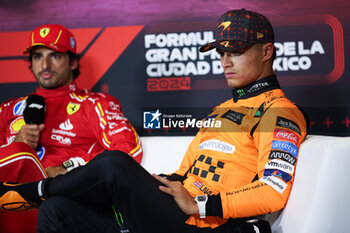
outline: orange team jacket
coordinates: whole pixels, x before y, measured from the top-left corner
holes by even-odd
[[[307,132],[307,124],[305,116],[297,106],[285,97],[274,75],[257,81],[241,89],[233,89],[233,98],[216,107],[210,115],[204,120],[214,122],[217,127],[201,128],[190,145],[184,157],[180,167],[176,172],[167,178],[171,179],[181,179],[185,187],[193,196],[206,194],[209,196],[206,208],[207,216],[204,220],[195,215],[191,216],[186,222],[191,225],[214,228],[224,223],[230,218],[237,218],[253,216],[274,212],[284,208],[289,196],[294,177],[295,168],[298,155],[298,149]]]

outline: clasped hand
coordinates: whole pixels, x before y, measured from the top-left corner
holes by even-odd
[[[185,189],[182,183],[178,181],[170,181],[167,179],[159,176],[155,174],[152,176],[166,186],[164,186],[160,185],[159,188],[161,191],[173,196],[173,197],[177,204],[184,213],[188,215],[192,215],[199,214],[198,206],[194,200],[194,197],[191,196],[189,192]]]

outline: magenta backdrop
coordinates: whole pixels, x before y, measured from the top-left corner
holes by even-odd
[[[238,8],[244,8],[261,12],[267,16],[273,23],[278,21],[280,17],[305,15],[314,14],[329,14],[337,16],[339,20],[344,22],[350,18],[350,2],[346,0],[268,0],[264,1],[258,0],[178,0],[171,1],[159,0],[103,0],[99,1],[93,0],[68,0],[58,1],[36,0],[14,0],[10,1],[0,1],[0,31],[12,31],[29,30],[41,24],[52,23],[59,23],[71,28],[90,27],[116,26],[127,25],[144,25],[184,21],[216,20],[218,16],[228,10]]]

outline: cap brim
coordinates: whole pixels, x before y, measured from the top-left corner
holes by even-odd
[[[238,51],[247,49],[255,44],[256,44],[256,42],[238,41],[233,41],[222,40],[218,41],[215,41],[204,45],[199,48],[200,52],[206,52],[215,48],[218,49],[225,51]]]
[[[65,47],[57,45],[50,43],[37,43],[35,44],[34,44],[30,46],[29,46],[25,49],[23,53],[26,54],[30,53],[30,51],[36,47],[41,46],[46,47],[60,53],[64,53],[68,51],[69,50]]]

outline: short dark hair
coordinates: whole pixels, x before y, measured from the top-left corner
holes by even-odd
[[[67,53],[69,56],[69,60],[70,64],[71,64],[73,60],[77,60],[77,68],[72,71],[73,73],[73,80],[75,80],[80,74],[80,65],[79,63],[80,57],[79,55],[74,53],[70,51],[67,52]]]
[[[78,65],[76,69],[72,70],[73,76],[73,80],[75,80],[80,74],[80,65],[79,63],[80,57],[79,55],[74,53],[70,51],[67,51],[67,53],[69,57],[69,62],[71,65],[73,61],[76,60]],[[29,69],[30,68],[31,70],[32,66],[32,59],[33,53],[31,52],[30,51],[28,59],[30,63]]]

